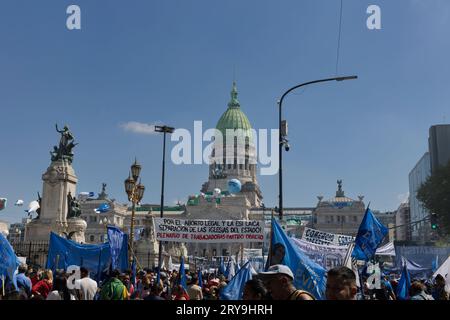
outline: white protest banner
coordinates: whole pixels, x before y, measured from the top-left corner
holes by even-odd
[[[309,228],[305,228],[303,234],[302,239],[308,242],[321,245],[328,245],[343,246],[347,247],[352,241],[353,243],[356,237],[345,235],[333,234]]]
[[[346,255],[347,251],[347,247],[342,246],[324,245],[316,244],[309,242],[302,239],[291,238],[294,244],[302,251],[312,260],[327,270],[334,268],[334,267],[343,265]]]
[[[245,260],[249,260],[252,258],[261,257],[262,255],[262,249],[256,249],[244,248],[243,256],[244,258],[244,262]]]
[[[264,242],[264,221],[260,220],[202,220],[204,219],[193,220],[169,218],[153,218],[155,235],[157,240],[161,241],[182,242],[213,243],[237,243],[260,242]]]

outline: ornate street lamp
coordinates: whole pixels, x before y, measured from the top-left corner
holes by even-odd
[[[129,262],[131,268],[134,258],[134,252],[133,248],[134,244],[134,234],[135,212],[135,206],[140,203],[144,195],[145,187],[140,181],[139,177],[141,169],[141,165],[137,163],[136,158],[135,161],[131,166],[131,171],[128,178],[124,182],[125,192],[127,193],[128,199],[132,204],[132,211],[130,229],[130,240],[129,244],[130,252]],[[137,182],[139,178],[139,184]]]

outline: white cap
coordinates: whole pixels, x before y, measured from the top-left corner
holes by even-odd
[[[292,279],[294,279],[293,273],[289,267],[285,265],[278,264],[269,267],[268,271],[264,272],[261,272],[257,275],[262,277],[269,276],[279,274],[283,274],[288,276]]]

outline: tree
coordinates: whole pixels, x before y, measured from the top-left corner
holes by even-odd
[[[420,187],[417,192],[417,198],[430,213],[435,214],[432,218],[436,229],[440,234],[450,234],[450,160],[447,165],[439,167]]]

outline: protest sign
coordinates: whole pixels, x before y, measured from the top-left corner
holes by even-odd
[[[322,245],[318,244],[311,243],[301,239],[291,238],[294,244],[301,250],[312,260],[327,270],[331,269],[337,266],[343,265],[344,260],[347,252],[347,246]]]
[[[304,240],[311,243],[322,245],[348,246],[352,242],[355,240],[355,237],[347,235],[343,235],[330,233],[325,232],[309,228],[305,228],[302,238]]]
[[[257,220],[192,220],[169,218],[154,218],[154,228],[156,239],[160,241],[183,242],[212,243],[227,243],[232,242],[237,243],[264,242],[264,222]]]

